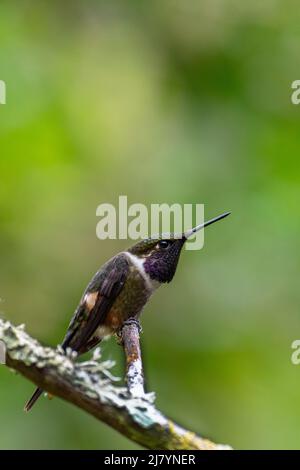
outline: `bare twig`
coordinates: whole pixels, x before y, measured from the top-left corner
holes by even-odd
[[[62,351],[42,346],[25,332],[23,326],[17,327],[8,322],[0,319],[0,339],[6,347],[6,365],[15,370],[51,394],[59,397],[79,407],[115,429],[128,438],[149,449],[157,449],[212,450],[228,449],[231,447],[216,444],[180,427],[166,417],[156,409],[149,395],[134,396],[125,388],[116,386],[110,371],[112,364],[107,362],[100,362],[95,359],[87,362],[74,362],[72,358],[64,355]],[[131,391],[136,389],[136,384],[128,379],[128,386]],[[125,339],[126,348],[131,351],[130,342]],[[127,337],[126,328],[123,332],[123,339]],[[142,385],[138,383],[138,390]]]
[[[144,379],[142,361],[139,336],[140,328],[139,321],[131,319],[124,323],[121,334],[126,360],[126,380],[129,393],[133,396],[140,397],[144,396]]]

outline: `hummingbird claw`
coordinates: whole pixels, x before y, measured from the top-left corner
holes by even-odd
[[[124,326],[129,325],[135,325],[138,329],[139,334],[143,332],[142,327],[139,320],[135,318],[129,318],[129,319],[124,321],[122,326],[121,329],[121,333]]]
[[[122,346],[123,344],[122,332],[124,327],[125,326],[134,324],[137,328],[140,335],[143,331],[141,325],[138,319],[131,317],[123,322],[123,323],[119,330],[115,333],[115,337],[118,344]]]

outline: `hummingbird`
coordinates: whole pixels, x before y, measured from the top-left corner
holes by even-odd
[[[119,253],[106,262],[96,273],[86,288],[72,318],[61,346],[65,352],[68,348],[80,355],[92,349],[104,338],[120,332],[124,323],[130,319],[138,320],[143,309],[154,292],[160,285],[171,282],[174,276],[182,249],[186,241],[194,234],[200,230],[228,216],[231,212],[226,212],[191,229],[179,234],[163,234],[147,238],[140,241],[127,250]],[[38,387],[24,407],[24,411],[29,411],[44,391]]]

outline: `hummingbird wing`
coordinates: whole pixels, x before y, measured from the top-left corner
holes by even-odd
[[[71,321],[62,345],[63,349],[69,347],[76,351],[80,351],[82,347],[84,347],[100,324],[105,321],[105,317],[124,286],[129,268],[128,262],[126,256],[120,254],[104,265],[95,275],[89,284],[77,309]],[[37,388],[32,396],[25,406],[25,410],[29,411],[43,392],[42,388]]]
[[[69,347],[76,351],[80,351],[81,348],[84,347],[93,334],[104,321],[114,302],[120,293],[124,286],[129,268],[127,258],[120,255],[114,258],[95,275],[89,284],[77,309],[72,319],[62,345],[63,349]]]

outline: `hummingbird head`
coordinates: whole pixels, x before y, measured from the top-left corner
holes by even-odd
[[[142,261],[144,270],[152,280],[162,283],[169,283],[173,278],[175,273],[182,248],[186,240],[201,229],[229,215],[230,211],[223,214],[193,228],[185,232],[178,234],[169,233],[156,236],[152,236],[137,243],[128,250],[129,253],[137,257]]]

